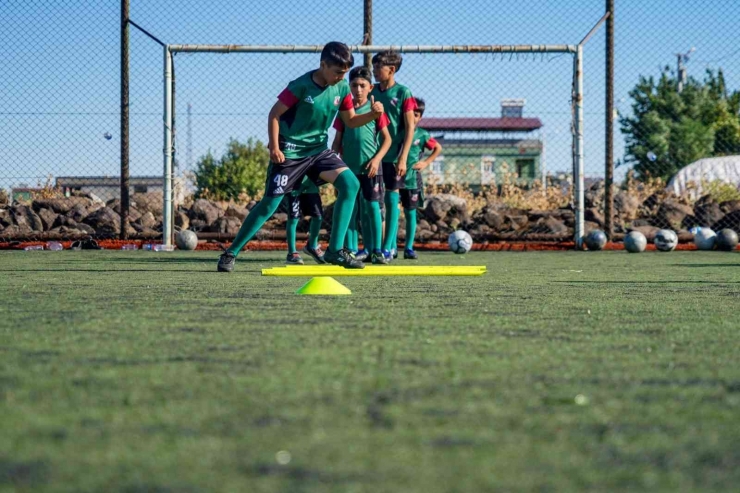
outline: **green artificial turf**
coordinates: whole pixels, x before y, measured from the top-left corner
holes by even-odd
[[[419,263],[399,260],[396,265],[487,265],[488,273],[481,277],[338,277],[354,294],[349,297],[311,297],[292,294],[308,279],[261,277],[258,269],[282,264],[283,252],[242,254],[232,275],[215,273],[216,252],[0,252],[0,491],[157,492],[243,491],[254,492],[330,492],[633,491],[730,491],[740,485],[740,255],[734,253],[688,252],[628,254],[624,252],[450,253],[421,253]]]

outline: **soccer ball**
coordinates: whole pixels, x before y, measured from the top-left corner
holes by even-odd
[[[708,228],[699,228],[699,231],[695,233],[694,240],[693,240],[696,247],[700,250],[712,250],[714,247],[716,239],[716,233],[712,229]]]
[[[457,254],[463,254],[468,252],[472,248],[473,242],[472,238],[466,231],[462,230],[458,230],[449,235],[448,242],[449,247],[451,251]]]
[[[647,244],[647,240],[644,234],[638,231],[631,231],[625,236],[624,241],[624,245],[626,250],[630,253],[640,253],[644,251]]]
[[[183,230],[177,234],[175,239],[178,249],[185,250],[195,250],[197,246],[198,242],[198,238],[195,232],[188,230]]]
[[[729,228],[725,228],[718,233],[716,239],[715,243],[718,250],[727,251],[731,251],[735,250],[738,244],[738,236],[736,232]]]
[[[607,238],[604,232],[600,230],[591,230],[585,238],[585,243],[588,249],[596,251],[603,249],[607,241]]]
[[[655,236],[654,243],[658,251],[662,251],[669,252],[674,250],[678,243],[678,238],[676,234],[673,230],[666,229],[662,229],[657,232]]]

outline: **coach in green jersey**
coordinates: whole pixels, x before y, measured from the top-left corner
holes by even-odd
[[[349,46],[338,42],[330,42],[322,49],[320,67],[290,82],[285,90],[280,93],[268,116],[268,129],[270,160],[264,198],[250,211],[232,244],[219,258],[218,271],[233,272],[236,256],[278,207],[284,195],[293,191],[306,175],[316,184],[333,183],[337,191],[337,199],[333,213],[332,228],[329,246],[323,257],[326,262],[348,268],[364,268],[363,264],[355,259],[342,247],[359,187],[359,182],[337,155],[327,148],[328,129],[337,113],[348,127],[355,128],[366,124],[383,115],[383,104],[376,102],[371,106],[371,113],[355,114],[348,85],[344,77],[355,62]]]

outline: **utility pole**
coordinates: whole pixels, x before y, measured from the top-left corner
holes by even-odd
[[[193,169],[192,166],[192,107],[191,103],[187,103],[187,134],[186,167],[189,172]]]
[[[696,50],[694,46],[687,52],[682,54],[678,53],[676,54],[677,58],[677,80],[678,78],[677,90],[679,94],[683,91],[684,85],[687,80],[687,73],[686,68],[684,64],[688,62],[692,53]]]

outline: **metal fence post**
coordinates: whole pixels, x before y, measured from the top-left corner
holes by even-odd
[[[574,69],[575,73],[574,101],[575,109],[574,128],[575,134],[575,152],[574,181],[576,206],[575,215],[575,239],[576,248],[581,249],[583,240],[584,228],[584,144],[583,126],[584,122],[583,97],[583,45],[578,45],[574,61],[575,65]]]
[[[168,246],[172,244],[172,146],[173,137],[172,132],[173,110],[172,105],[172,54],[168,44],[163,47],[164,55],[164,141],[163,145],[164,165],[163,216],[163,244]]]
[[[121,111],[120,118],[120,213],[121,217],[120,232],[120,237],[123,241],[128,238],[127,229],[130,203],[129,190],[129,68],[129,0],[121,0],[121,26],[120,69],[120,107]]]

